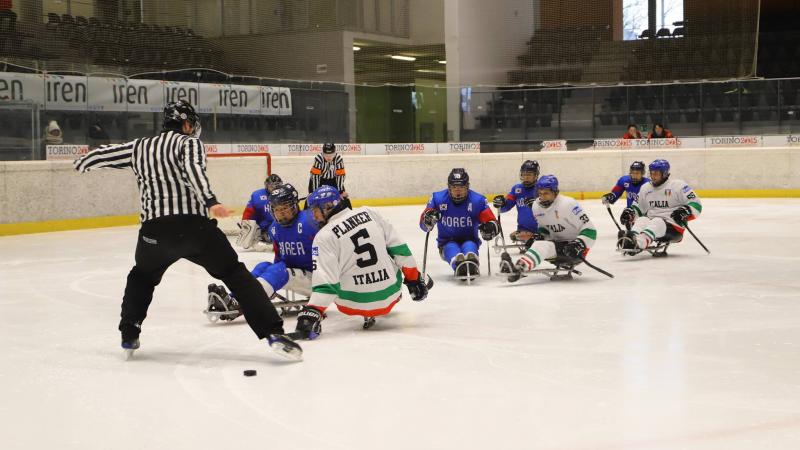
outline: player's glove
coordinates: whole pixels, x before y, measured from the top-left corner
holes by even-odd
[[[532,196],[533,197],[528,197],[524,199],[524,203],[527,207],[532,208],[538,197]]]
[[[506,203],[506,198],[502,195],[498,195],[493,198],[493,205],[494,207],[499,209],[505,207]]]
[[[564,245],[563,250],[564,256],[575,259],[580,259],[583,253],[586,249],[586,245],[582,239],[576,239],[571,241]]]
[[[499,230],[498,225],[496,221],[489,221],[479,225],[479,229],[481,236],[485,241],[489,241],[495,238],[499,234]]]
[[[614,204],[616,200],[616,196],[612,193],[606,193],[601,197],[603,205],[607,205]]]
[[[416,280],[412,280],[406,279],[403,282],[406,286],[413,301],[420,301],[424,300],[427,296],[428,292],[428,288],[424,282],[422,281],[421,276],[418,276]]]
[[[441,218],[441,213],[436,209],[429,209],[424,212],[423,217],[423,223],[425,227],[430,232]]]
[[[301,334],[302,338],[311,340],[317,338],[321,333],[321,322],[324,318],[324,314],[319,310],[313,307],[308,306],[304,306],[297,316],[296,332]]]
[[[622,212],[620,217],[620,221],[622,225],[628,228],[634,224],[636,217],[635,211],[631,208],[625,208]]]
[[[671,218],[679,225],[684,225],[687,223],[688,219],[692,214],[690,207],[687,205],[683,205],[674,210],[671,214]]]
[[[261,231],[255,220],[242,220],[240,224],[240,232],[235,243],[244,249],[248,249],[253,246],[258,239]]]

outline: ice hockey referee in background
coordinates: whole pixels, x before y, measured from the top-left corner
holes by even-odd
[[[183,258],[203,267],[214,277],[225,283],[236,296],[246,320],[259,339],[267,339],[271,348],[288,359],[302,359],[302,349],[284,334],[283,323],[262,286],[245,267],[223,233],[209,216],[226,217],[231,212],[215,198],[206,175],[206,156],[203,143],[199,139],[201,128],[198,116],[190,103],[179,101],[166,105],[162,132],[155,137],[137,139],[128,143],[99,147],[73,162],[77,171],[84,172],[101,168],[132,169],[136,177],[141,200],[141,222],[135,254],[135,264],[128,276],[122,304],[121,320],[119,325],[123,348],[129,356],[139,347],[139,335],[155,288],[170,265]]]

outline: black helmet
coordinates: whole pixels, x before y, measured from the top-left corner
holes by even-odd
[[[523,173],[534,173],[534,180],[531,182],[522,181],[523,187],[529,188],[534,186],[539,175],[539,163],[534,160],[527,160],[521,165],[520,172],[520,177],[522,177]]]
[[[201,127],[199,117],[191,104],[185,101],[179,100],[179,101],[168,103],[164,109],[164,116],[162,124],[162,131],[174,131],[182,134],[182,129],[183,121],[189,121],[193,128],[192,137],[200,137]]]
[[[448,186],[469,186],[469,176],[465,169],[461,168],[453,168],[448,176]]]
[[[289,226],[296,217],[299,212],[299,196],[297,191],[291,184],[288,183],[279,185],[269,192],[269,202],[270,212],[275,220],[282,226]],[[273,210],[276,206],[286,204],[291,205],[293,213],[291,218],[279,220],[275,215]]]
[[[336,148],[334,144],[329,142],[323,144],[322,153],[325,154],[333,154],[336,152]]]
[[[276,174],[271,174],[265,179],[264,183],[265,189],[268,194],[273,190],[280,184],[282,183],[282,179]]]
[[[646,167],[643,161],[635,161],[630,165],[629,174],[631,174],[631,179],[634,185],[638,185],[642,183],[644,179],[644,175]],[[634,171],[638,171],[642,173],[638,179],[634,179],[632,175]]]
[[[638,170],[639,171],[645,172],[646,168],[644,162],[640,161],[634,161],[630,166],[630,171]]]
[[[448,189],[450,193],[451,200],[456,204],[460,204],[467,199],[468,193],[462,196],[455,197],[450,189],[452,187],[469,187],[469,176],[465,169],[461,168],[453,168],[448,176]]]

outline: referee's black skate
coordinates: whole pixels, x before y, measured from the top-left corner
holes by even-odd
[[[272,334],[267,337],[270,348],[283,358],[294,361],[301,361],[303,352],[302,348],[288,336],[284,334]]]
[[[124,351],[124,358],[127,360],[131,359],[135,350],[137,350],[140,346],[140,342],[138,338],[127,340],[122,339],[121,346]]]

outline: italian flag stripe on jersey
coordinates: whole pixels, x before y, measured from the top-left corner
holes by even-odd
[[[688,205],[693,208],[700,213],[702,212],[702,207],[699,203],[695,202],[689,202]]]
[[[342,299],[358,303],[368,303],[382,301],[400,292],[402,284],[402,276],[399,270],[396,273],[396,282],[393,284],[381,290],[370,292],[358,292],[342,290],[340,283],[319,285],[313,287],[312,291],[318,293],[335,295]]]
[[[596,240],[597,234],[597,230],[588,228],[583,230],[579,233],[579,236],[584,236],[590,239],[595,240]]]
[[[542,259],[540,255],[534,250],[532,249],[528,249],[527,252],[528,253],[532,255],[536,260],[536,265],[542,264],[541,263]]]
[[[396,246],[392,247],[387,247],[387,250],[390,256],[413,256],[409,248],[406,244]]]
[[[631,207],[634,209],[638,216],[643,216],[643,214],[640,208],[635,204],[634,203]]]

